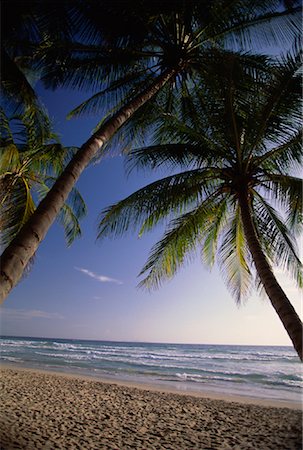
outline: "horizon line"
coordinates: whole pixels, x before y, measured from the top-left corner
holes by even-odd
[[[211,346],[231,346],[254,347],[288,347],[293,348],[292,345],[270,344],[238,344],[204,343],[199,343],[165,342],[139,341],[123,340],[96,339],[84,338],[70,338],[54,337],[36,336],[32,336],[4,335],[0,334],[0,339],[7,338],[12,338],[35,339],[62,340],[85,341],[103,342],[112,343],[140,344],[173,345]]]

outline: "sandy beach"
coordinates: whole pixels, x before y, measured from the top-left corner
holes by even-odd
[[[297,409],[272,407],[190,396],[101,382],[94,380],[37,371],[1,367],[1,419],[0,434],[1,450],[18,449],[174,449],[178,450],[195,449],[284,449],[301,449],[302,427],[301,423],[302,413]]]

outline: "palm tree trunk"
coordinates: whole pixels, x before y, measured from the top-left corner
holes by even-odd
[[[175,75],[177,69],[171,69],[166,71],[156,79],[152,85],[124,106],[110,119],[86,142],[72,159],[47,195],[41,202],[32,216],[15,238],[5,250],[1,256],[0,273],[0,303],[2,303],[11,290],[19,281],[27,264],[36,251],[40,243],[44,238],[48,230],[52,224],[82,172],[98,151],[131,116],[144,104],[149,100],[163,87],[165,83]]]
[[[303,359],[302,348],[302,323],[300,319],[288,298],[277,281],[263,251],[251,216],[248,194],[247,192],[240,193],[239,200],[242,220],[246,239],[258,274],[272,305],[277,313],[292,342],[302,362]]]

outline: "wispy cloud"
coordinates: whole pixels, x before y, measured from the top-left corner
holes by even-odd
[[[24,320],[37,319],[35,318],[46,319],[56,319],[56,320],[60,319],[61,321],[65,317],[57,313],[53,313],[40,310],[33,310],[17,309],[5,308],[1,308],[0,311],[0,315],[5,319]]]
[[[108,282],[111,283],[119,284],[119,285],[123,284],[122,281],[116,279],[103,275],[99,275],[95,273],[84,268],[75,267],[76,270],[80,271],[90,277],[97,280],[98,281],[104,283]]]

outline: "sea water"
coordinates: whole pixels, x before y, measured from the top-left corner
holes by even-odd
[[[63,372],[80,375],[87,375],[107,379],[150,384],[166,388],[192,392],[196,391],[238,395],[243,395],[247,397],[288,401],[297,403],[301,401],[303,379],[302,366],[292,347],[272,346],[204,345],[119,342],[38,338],[0,337],[1,346],[0,361],[18,367],[25,367]]]

